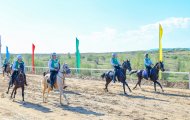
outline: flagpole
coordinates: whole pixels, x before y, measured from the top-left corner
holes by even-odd
[[[162,39],[163,29],[160,23],[159,26],[159,62],[163,62],[163,56],[162,43]],[[162,79],[162,74],[160,70],[159,73],[159,79]]]
[[[1,57],[2,59],[1,50],[1,46],[2,48],[1,41],[1,34],[0,37],[0,67],[2,67],[2,62]],[[2,73],[2,69],[0,69],[0,73]]]
[[[32,44],[32,71],[34,75],[35,71],[35,67],[34,56],[35,46],[36,45]]]

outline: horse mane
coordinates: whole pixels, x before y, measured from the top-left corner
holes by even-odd
[[[157,68],[156,67],[159,63],[158,61],[154,66],[153,68]]]

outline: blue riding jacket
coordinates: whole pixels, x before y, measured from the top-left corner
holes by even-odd
[[[151,62],[150,58],[146,58],[145,57],[144,62],[145,67],[150,67],[152,64],[152,60]]]

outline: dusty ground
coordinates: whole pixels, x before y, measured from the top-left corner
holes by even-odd
[[[67,120],[89,120],[93,119],[102,120],[128,120],[133,119],[140,120],[138,119],[147,120],[157,119],[172,120],[190,120],[190,90],[175,89],[169,88],[164,88],[166,93],[157,93],[153,92],[153,87],[149,86],[142,86],[144,90],[139,89],[135,90],[127,96],[123,95],[123,91],[120,83],[114,84],[112,83],[109,87],[110,92],[105,93],[103,89],[105,81],[84,80],[69,79],[68,78],[66,82],[69,87],[67,88],[66,93],[70,103],[69,105],[60,106],[59,104],[58,91],[51,92],[48,103],[43,103],[42,98],[40,86],[40,81],[42,78],[42,76],[27,75],[29,85],[26,89],[25,94],[25,99],[26,103],[24,104],[21,103],[21,90],[18,90],[15,103],[10,99],[10,94],[8,95],[5,93],[7,88],[7,79],[3,80],[1,76],[0,81],[0,120],[26,120],[24,119],[31,120],[60,120],[58,119]],[[131,88],[135,85],[130,84]]]

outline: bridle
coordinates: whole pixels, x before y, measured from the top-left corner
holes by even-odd
[[[64,71],[60,72],[62,71],[58,71],[58,73],[62,73],[64,76]],[[64,79],[65,79],[65,78],[58,75],[57,75],[59,78]]]

